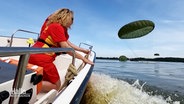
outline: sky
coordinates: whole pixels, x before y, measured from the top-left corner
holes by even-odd
[[[70,38],[69,38],[72,43],[78,45],[82,42],[92,45],[97,57],[118,57],[124,55],[129,58],[140,57],[155,58],[154,53],[159,53],[161,57],[184,57],[184,0],[41,0],[1,0],[0,7],[0,35],[10,36],[14,32],[18,29],[22,29],[40,33],[39,32],[42,25],[45,19],[52,13],[60,8],[67,8],[71,9],[74,13],[74,23],[69,31]],[[147,35],[143,37],[134,39],[120,39],[118,36],[118,32],[120,28],[126,24],[138,20],[150,20],[155,23],[155,27],[153,31]]]

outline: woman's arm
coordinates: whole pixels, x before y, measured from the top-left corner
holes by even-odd
[[[72,43],[68,40],[68,42],[67,40],[68,45],[75,49],[75,50],[80,51],[86,54],[89,54],[90,52],[90,50],[81,48],[82,47],[76,46],[76,45]]]

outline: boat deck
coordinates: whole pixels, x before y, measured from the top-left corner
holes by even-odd
[[[38,86],[35,86],[30,83],[30,82],[32,75],[36,73],[37,72],[29,71],[31,70],[26,71],[26,74],[24,79],[22,88],[27,91],[28,90],[31,88],[33,90],[33,94],[32,97],[29,102],[30,104],[34,103],[37,104],[41,104],[39,103],[46,104],[43,102],[53,102],[54,100],[55,104],[56,104],[62,99],[63,99],[62,102],[67,104],[68,103],[69,104],[72,100],[77,102],[80,101],[81,97],[83,93],[87,82],[92,72],[91,68],[94,68],[90,65],[85,65],[82,60],[76,59],[74,64],[76,68],[79,72],[78,74],[69,86],[68,86],[59,92],[55,90],[51,90],[50,92],[46,93],[37,93]],[[72,57],[67,54],[62,54],[58,56],[54,62],[58,70],[60,77],[61,82],[61,86],[64,84],[65,78],[66,73],[69,66],[72,62]],[[8,78],[2,80],[0,84],[0,91],[6,90],[9,91],[10,95],[12,93],[11,91],[14,79],[15,71],[16,71],[16,67],[15,65],[7,64],[9,63],[0,62],[1,67],[0,70],[1,71],[8,68],[9,71],[11,71],[11,73],[7,74],[11,76],[8,80]],[[12,48],[13,47],[27,47],[31,46],[27,43],[28,38],[13,38]],[[9,47],[9,44],[7,40],[11,40],[11,37],[1,37],[0,35],[0,40],[1,42],[0,47]],[[15,60],[20,60],[20,56],[18,56],[14,55],[16,56],[0,57],[1,59],[3,58],[7,59],[7,58]],[[89,57],[90,60],[94,61],[95,57],[95,53],[92,52],[92,53]],[[8,103],[9,99],[8,97],[3,103]],[[86,55],[80,52],[79,53],[84,56]],[[4,75],[4,73],[1,73],[0,77]],[[59,100],[56,99],[60,98],[59,99]],[[82,70],[80,69],[83,68]]]

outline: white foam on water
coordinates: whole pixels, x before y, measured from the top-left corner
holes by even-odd
[[[138,80],[133,84],[131,85],[128,83],[124,81],[116,79],[104,74],[94,73],[93,73],[91,77],[85,93],[85,95],[83,99],[83,103],[90,104],[170,104],[165,100],[164,100],[162,96],[151,96],[147,94],[148,93],[142,91],[142,88],[144,84],[141,87]],[[174,104],[181,104],[178,102],[174,102]],[[139,88],[136,87],[138,86]]]

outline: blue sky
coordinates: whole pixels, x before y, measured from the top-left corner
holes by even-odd
[[[161,57],[184,57],[184,0],[41,0],[1,0],[0,7],[0,35],[11,35],[15,30],[20,29],[30,30],[35,32],[39,32],[43,22],[46,18],[49,15],[59,8],[68,8],[74,11],[74,23],[69,31],[70,37],[70,41],[77,45],[81,42],[85,42],[89,44],[93,45],[93,50],[96,52],[98,57],[119,57],[120,55],[124,55],[131,58],[134,57],[155,57],[153,53],[159,53]],[[155,24],[155,29],[149,34],[143,37],[135,39],[124,40],[118,38],[118,30],[124,25],[128,23],[137,20],[152,20]]]

